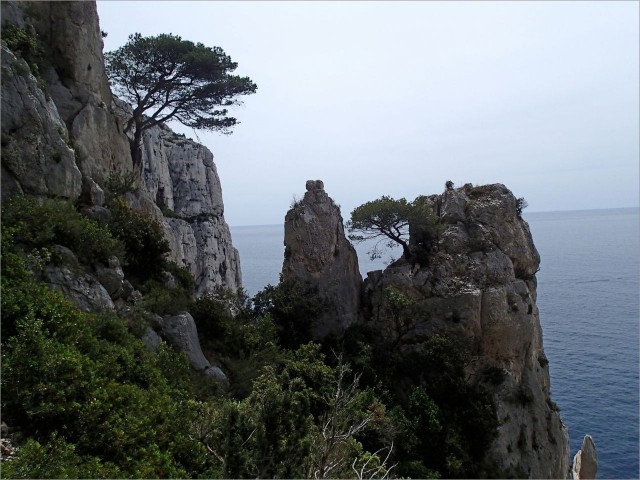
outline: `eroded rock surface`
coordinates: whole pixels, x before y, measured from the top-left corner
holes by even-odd
[[[308,283],[317,289],[320,297],[330,303],[326,313],[310,327],[315,338],[321,339],[332,333],[340,333],[358,319],[362,279],[359,270],[355,249],[345,237],[343,223],[339,208],[324,190],[324,184],[318,180],[309,180],[306,185],[307,190],[303,198],[285,216],[285,258],[282,270],[283,279],[294,279]]]
[[[226,377],[219,367],[213,367],[203,354],[199,341],[195,322],[192,316],[187,312],[180,312],[175,315],[164,317],[159,322],[164,338],[177,349],[185,353],[191,366],[197,371],[201,371],[208,376],[218,380],[225,381]]]

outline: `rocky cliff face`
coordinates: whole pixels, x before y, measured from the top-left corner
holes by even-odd
[[[166,235],[171,247],[171,256],[174,261],[189,268],[196,280],[196,293],[200,295],[213,290],[218,286],[225,286],[234,290],[242,286],[239,253],[232,245],[230,230],[223,216],[224,210],[221,186],[212,154],[206,147],[176,134],[166,127],[157,126],[145,132],[143,147],[143,176],[146,189],[155,203],[166,215],[162,219]]]
[[[329,306],[326,312],[313,324],[311,329],[315,338],[321,339],[330,334],[337,334],[342,332],[359,318],[360,292],[362,280],[358,267],[357,256],[353,247],[345,237],[342,219],[339,208],[327,194],[321,181],[308,180],[306,186],[307,190],[302,200],[291,208],[285,217],[285,258],[282,270],[282,278],[302,280],[317,288],[321,298],[328,301]]]
[[[33,75],[28,64],[3,47],[2,61],[2,196],[21,193],[79,199],[88,208],[103,206],[105,180],[111,175],[126,176],[132,171],[132,163],[129,142],[123,130],[127,110],[111,93],[105,71],[97,10],[94,2],[8,2],[2,1],[2,28],[14,25],[25,29],[46,53],[38,66],[40,81]],[[147,211],[162,222],[172,249],[171,256],[174,261],[189,268],[196,278],[198,295],[220,286],[236,289],[242,286],[238,253],[232,246],[230,232],[225,220],[220,184],[211,152],[197,143],[181,138],[166,128],[156,127],[145,134],[145,171],[137,192],[127,198],[132,207]]]
[[[515,198],[507,188],[500,184],[475,187],[469,185],[427,198],[443,227],[436,245],[416,256],[423,264],[400,259],[383,271],[370,272],[364,284],[360,314],[363,322],[377,332],[382,341],[393,344],[401,352],[419,351],[426,339],[437,333],[465,339],[472,349],[474,361],[467,367],[467,376],[473,384],[481,384],[491,393],[496,405],[499,427],[498,436],[489,449],[493,462],[504,474],[534,478],[566,478],[569,472],[569,454],[568,433],[551,398],[548,363],[544,353],[536,297],[536,274],[540,260],[526,222],[519,217]],[[351,318],[355,318],[356,301],[351,299],[358,289],[357,269],[350,258],[347,267],[340,263],[337,276],[330,269],[336,264],[333,246],[348,244],[334,214],[330,222],[318,220],[318,206],[330,211],[333,203],[328,201],[324,192],[315,193],[312,188],[301,203],[287,214],[285,232],[286,257],[282,276],[316,280],[321,294],[338,298],[348,292]],[[399,292],[410,307],[410,315],[399,315],[389,296],[388,291]],[[419,240],[412,235],[411,248],[418,248]],[[339,252],[349,251],[348,246],[341,246]]]
[[[430,197],[429,201],[444,224],[437,247],[429,253],[423,266],[401,259],[383,272],[371,274],[365,283],[366,305],[370,314],[369,320],[388,336],[398,335],[383,292],[391,286],[411,298],[414,311],[422,312],[403,330],[398,347],[405,350],[418,349],[427,336],[440,332],[466,338],[472,346],[476,360],[467,368],[472,382],[480,383],[492,392],[497,408],[499,434],[490,449],[494,461],[505,473],[533,478],[565,478],[568,474],[569,448],[567,430],[550,395],[548,362],[544,354],[538,308],[536,304],[536,274],[540,260],[526,222],[519,217],[514,196],[505,186],[497,184],[478,187],[467,186]]]

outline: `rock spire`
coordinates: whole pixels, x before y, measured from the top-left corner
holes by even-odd
[[[295,279],[306,283],[317,290],[320,297],[330,305],[326,312],[310,327],[314,338],[321,339],[330,334],[337,334],[343,331],[357,320],[359,313],[362,278],[360,274],[355,250],[345,236],[342,217],[339,208],[325,191],[323,182],[319,180],[308,180],[306,184],[306,192],[302,200],[296,202],[285,216],[285,256],[282,272],[282,280]]]

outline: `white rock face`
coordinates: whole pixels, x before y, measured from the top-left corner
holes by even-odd
[[[232,244],[230,230],[223,216],[224,210],[221,186],[212,154],[206,147],[176,134],[166,127],[154,127],[144,132],[143,155],[143,168],[144,182],[149,195],[166,215],[162,219],[166,235],[171,247],[171,259],[180,265],[187,267],[196,278],[196,292],[199,296],[220,286],[236,290],[242,286],[239,254]]]
[[[131,156],[127,138],[123,133],[119,120],[111,111],[112,97],[105,71],[102,48],[103,44],[98,21],[96,2],[31,2],[29,12],[39,40],[50,46],[49,67],[44,69],[42,74],[47,84],[47,89],[68,129],[76,154],[76,162],[83,175],[90,177],[100,185],[113,172],[123,172],[131,169]]]

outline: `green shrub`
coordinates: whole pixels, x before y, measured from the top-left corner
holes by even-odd
[[[55,433],[42,444],[33,439],[28,439],[25,444],[21,446],[16,457],[10,461],[2,462],[2,478],[24,478],[28,479],[41,478],[118,478],[122,476],[119,468],[111,463],[103,463],[98,457],[78,454],[74,445],[68,443]]]
[[[125,272],[134,277],[138,281],[153,277],[158,277],[166,264],[166,255],[170,250],[169,244],[164,237],[164,232],[161,225],[150,215],[133,209],[120,199],[115,201],[110,205],[112,213],[108,226],[111,233],[123,243],[125,251]]]
[[[280,344],[286,348],[296,348],[312,339],[310,331],[311,325],[329,306],[326,301],[318,297],[317,289],[309,284],[294,280],[283,280],[276,286],[269,285],[256,295],[253,300],[257,314],[262,315],[268,314],[277,328]]]
[[[170,273],[181,287],[191,292],[195,287],[195,280],[192,274],[189,269],[183,266],[179,266],[176,262],[172,261],[166,261],[164,264],[164,270]]]
[[[180,286],[172,288],[167,288],[163,282],[153,279],[149,279],[139,288],[144,296],[143,300],[145,308],[160,315],[173,315],[181,311],[188,311],[191,304],[191,292]]]
[[[9,49],[16,55],[24,59],[30,67],[31,72],[38,80],[41,86],[44,87],[44,82],[41,76],[42,67],[45,56],[45,52],[42,44],[37,37],[35,33],[27,26],[23,27],[13,24],[8,24],[2,28],[2,40],[6,42]]]
[[[124,257],[123,245],[103,226],[77,212],[71,203],[65,200],[45,199],[39,199],[29,196],[16,196],[5,201],[2,206],[2,226],[11,228],[13,245],[20,245],[27,251],[59,244],[71,249],[82,262],[87,263],[106,262],[110,256]]]
[[[107,194],[108,202],[110,202],[130,192],[136,192],[137,188],[136,184],[139,177],[134,171],[122,174],[116,173],[111,173],[104,183],[104,188]]]
[[[55,292],[26,273],[23,259],[7,251],[3,245],[3,274],[9,270],[16,274],[9,278],[2,276],[2,418],[18,429],[25,440],[8,470],[15,476],[28,478],[66,476],[81,478],[106,476],[148,478],[153,477],[190,477],[208,465],[208,458],[201,445],[184,434],[184,426],[190,414],[183,400],[191,387],[190,368],[182,356],[165,347],[153,353],[129,332],[124,321],[114,315],[96,315],[80,311],[60,293]]]

